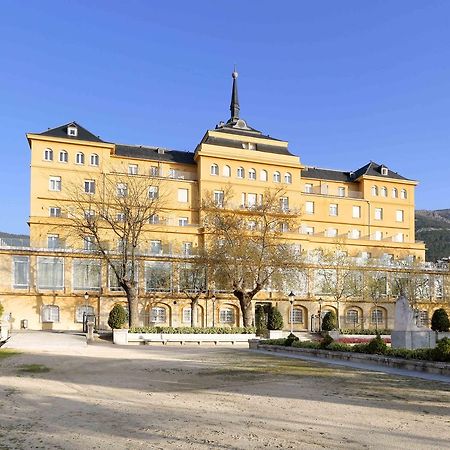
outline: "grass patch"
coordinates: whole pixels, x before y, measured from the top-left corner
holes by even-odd
[[[19,354],[19,352],[7,349],[0,349],[0,360],[9,357],[14,356]]]
[[[43,365],[37,364],[30,364],[28,365],[23,365],[18,368],[19,372],[30,373],[45,373],[50,371],[50,368],[47,367]]]

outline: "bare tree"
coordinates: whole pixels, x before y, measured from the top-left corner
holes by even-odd
[[[142,176],[117,173],[112,173],[103,176],[102,180],[93,180],[85,181],[84,191],[75,185],[69,187],[68,202],[61,206],[66,207],[71,223],[72,234],[84,242],[84,248],[100,255],[106,262],[115,275],[119,286],[124,290],[128,301],[129,321],[129,326],[139,326],[138,311],[138,281],[137,274],[138,266],[139,244],[144,243],[143,235],[147,226],[160,211],[164,195],[161,191],[161,183],[158,179]]]
[[[337,327],[340,328],[340,320],[339,307],[340,303],[354,297],[361,297],[362,291],[362,272],[355,264],[353,260],[344,249],[344,244],[337,242],[332,250],[319,250],[316,254],[317,263],[319,267],[317,274],[318,276],[317,285],[320,291],[325,295],[332,297],[337,306]]]
[[[229,289],[238,300],[242,314],[244,326],[252,326],[254,321],[252,303],[253,298],[262,290],[270,285],[273,290],[282,285],[282,281],[285,276],[284,269],[290,268],[300,260],[294,246],[285,242],[284,233],[293,229],[297,222],[298,212],[289,209],[287,198],[283,189],[267,190],[251,205],[241,208],[233,204],[233,191],[228,187],[220,191],[206,192],[202,208],[205,233],[205,249],[211,275],[216,287],[222,286]]]
[[[363,293],[364,297],[369,298],[375,307],[376,312],[377,311],[380,303],[383,298],[386,298],[388,291],[388,279],[387,272],[374,266],[367,269],[364,272]],[[375,325],[377,333],[378,331],[378,316],[376,316]]]
[[[198,322],[198,305],[200,297],[207,291],[206,278],[206,266],[204,257],[200,255],[195,255],[192,260],[181,262],[179,269],[179,285],[180,291],[184,293],[191,303],[191,327],[196,327]]]

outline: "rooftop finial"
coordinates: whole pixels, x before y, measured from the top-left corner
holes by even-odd
[[[240,107],[238,98],[237,81],[238,74],[236,70],[236,66],[234,66],[234,69],[232,73],[233,83],[232,90],[232,94],[230,107],[231,115],[231,121],[237,121],[239,118]]]

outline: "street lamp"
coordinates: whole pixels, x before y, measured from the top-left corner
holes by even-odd
[[[295,294],[291,291],[288,295],[290,304],[290,329],[291,335],[293,332],[293,306],[295,298]]]
[[[215,305],[216,297],[214,293],[211,298],[212,302],[212,326],[215,327]]]
[[[321,297],[318,299],[319,307],[319,332],[323,331],[322,330],[322,309],[323,299]]]
[[[85,292],[84,296],[85,302],[83,314],[83,332],[87,332],[87,315],[89,295],[88,292]]]

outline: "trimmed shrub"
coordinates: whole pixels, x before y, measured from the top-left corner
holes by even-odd
[[[109,326],[113,329],[120,329],[127,321],[127,314],[125,310],[121,304],[120,303],[116,303],[113,307],[109,314],[108,323]]]
[[[261,305],[257,305],[255,309],[255,315],[256,333],[257,335],[262,337],[266,337],[269,335],[268,330],[265,310],[263,306]]]
[[[337,320],[336,315],[334,311],[328,311],[323,318],[322,323],[322,330],[325,331],[331,331],[337,328]]]
[[[450,327],[450,322],[446,310],[442,308],[441,308],[434,311],[431,322],[431,329],[435,331],[442,332],[448,332]]]
[[[377,354],[382,355],[386,353],[387,347],[386,343],[383,340],[380,335],[378,335],[367,344],[366,345],[366,349],[367,353],[373,354]]]
[[[320,347],[325,349],[326,348],[331,344],[335,341],[334,340],[331,336],[327,335],[322,339],[322,341],[320,343]]]
[[[443,338],[437,342],[436,346],[433,350],[433,359],[437,361],[448,362],[450,362],[450,339],[448,338]]]
[[[284,325],[282,316],[279,310],[275,307],[271,307],[268,316],[268,326],[267,326],[269,330],[282,330]]]
[[[337,342],[333,342],[326,347],[327,350],[343,352],[353,352],[352,347],[342,343]]]
[[[285,339],[284,346],[292,346],[294,342],[298,342],[299,340],[299,338],[293,334],[292,333]]]

